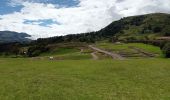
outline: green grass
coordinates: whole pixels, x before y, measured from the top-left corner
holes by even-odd
[[[81,53],[79,49],[75,48],[61,47],[59,48],[55,48],[57,49],[50,50],[50,52],[47,52],[40,55],[40,57],[47,57],[51,56],[55,57],[56,60],[79,60],[88,59],[92,59],[92,55],[91,57],[90,53]]]
[[[73,53],[78,52],[79,52],[81,51],[75,48],[61,47],[63,48],[56,48],[52,50],[51,50],[48,52],[42,54],[39,56],[48,56],[61,55]]]
[[[57,59],[60,60],[79,60],[88,59],[92,59],[91,55],[87,53],[83,53],[77,52],[78,53],[74,53],[61,55],[56,56]]]
[[[97,46],[101,48],[117,52],[124,51],[122,52],[127,52],[131,53],[129,52],[133,53],[135,51],[131,49],[131,47],[135,47],[150,53],[156,54],[159,56],[157,57],[162,57],[163,56],[162,52],[159,47],[158,47],[151,45],[140,43],[135,43],[121,44],[106,43],[98,43]]]
[[[162,52],[159,47],[158,47],[151,45],[139,43],[130,43],[132,44],[128,44],[126,45],[132,46],[145,50],[145,51],[157,54],[160,54],[161,56]]]
[[[89,60],[76,60],[54,61],[44,60],[22,59],[0,59],[0,99],[3,100],[169,100],[170,98],[169,93],[170,95],[170,59],[163,59],[137,59],[120,61],[118,60],[101,60],[97,61]]]
[[[98,44],[97,46],[108,49],[119,50],[126,49],[126,50],[130,48],[128,47],[135,47],[148,51],[148,52],[160,54],[161,52],[160,48],[152,45],[149,45],[141,43],[135,43],[121,44],[106,43],[100,43],[102,44]]]

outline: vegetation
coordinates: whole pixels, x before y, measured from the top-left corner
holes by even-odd
[[[85,54],[80,53],[76,52],[78,53],[65,54],[56,56],[55,59],[56,60],[79,60],[92,59],[91,55],[87,53]]]
[[[81,52],[81,50],[77,48],[73,47],[74,48],[64,47],[57,47],[59,48],[55,48],[51,50],[50,50],[47,52],[42,53],[40,56],[41,57],[50,57],[50,56],[55,58],[52,59],[57,60],[79,60],[88,59],[92,59],[92,58],[89,52]]]
[[[32,46],[28,48],[27,53],[28,56],[31,57],[39,56],[41,53],[46,52],[50,49],[48,48],[44,45],[34,45],[36,46]]]
[[[50,52],[45,52],[40,55],[43,56],[51,56],[60,55],[73,53],[78,52],[80,52],[80,50],[73,48],[63,47],[59,47],[61,48],[55,48],[49,51]]]
[[[0,55],[3,56],[11,56],[12,55],[17,56],[18,55],[20,51],[21,45],[20,43],[6,43],[4,44],[0,44]]]
[[[170,58],[170,43],[167,43],[163,48],[163,52],[165,56],[165,57]]]

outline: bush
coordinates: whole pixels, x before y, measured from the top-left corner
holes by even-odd
[[[38,56],[42,53],[41,52],[40,50],[37,50],[33,51],[31,56],[34,57]]]
[[[165,55],[166,58],[170,58],[170,42],[168,43],[166,43],[162,50]]]
[[[43,45],[34,45],[36,46],[32,46],[28,48],[27,56],[28,55],[30,57],[35,57],[40,55],[41,53],[46,52],[50,49]]]

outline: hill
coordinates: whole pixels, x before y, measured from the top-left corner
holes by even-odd
[[[25,53],[22,52],[27,52],[27,55],[26,56],[33,57],[33,56],[43,56],[43,55],[49,55],[50,52],[52,55],[55,54],[63,50],[70,51],[70,46],[72,48],[76,47],[75,49],[78,49],[79,51],[78,52],[82,51],[82,48],[84,48],[84,46],[82,45],[82,43],[85,43],[85,48],[89,45],[89,43],[95,43],[97,41],[96,45],[100,41],[106,42],[105,40],[111,40],[113,43],[114,41],[122,41],[122,42],[141,42],[161,47],[162,50],[164,47],[166,43],[166,41],[159,41],[157,40],[155,41],[158,37],[164,37],[170,36],[170,15],[169,14],[156,13],[156,14],[148,14],[149,15],[131,16],[131,17],[123,18],[110,24],[110,25],[102,29],[100,31],[97,31],[97,32],[81,33],[81,34],[71,34],[66,36],[57,36],[58,37],[44,38],[44,39],[38,39],[27,44],[12,43],[12,44],[2,44],[0,47],[1,48],[0,52],[2,52],[2,55],[7,55],[11,53],[12,54],[18,55],[20,52],[22,56],[24,54],[25,57]],[[128,45],[127,48],[130,48],[133,47],[133,50],[132,51],[135,51],[135,52],[125,52],[121,50],[115,51],[118,52],[119,54],[125,56],[130,54],[130,56],[133,56],[131,54],[136,54],[136,51],[137,51],[137,54],[140,54],[138,53],[140,51],[141,53],[143,53],[143,50],[139,50],[139,48],[136,49],[133,45]],[[26,39],[25,37],[29,35],[27,35],[23,33],[20,33],[20,34],[14,32],[11,36],[10,32],[6,32],[5,35],[8,35],[9,37],[17,37],[17,38],[14,38],[14,40],[13,41],[17,41],[15,39],[18,39],[19,41],[24,41],[22,40],[24,36],[24,40]],[[65,47],[56,46],[56,45],[60,45],[62,46],[66,44],[69,44],[69,48]],[[23,34],[23,37],[21,39],[20,36]],[[167,49],[167,52],[170,49],[166,48]],[[145,54],[148,54],[148,53],[144,52]],[[17,37],[17,35],[19,35],[19,37]],[[150,41],[146,41],[146,40],[150,40]],[[17,34],[16,36],[14,34]],[[78,48],[77,48],[77,45],[78,45]],[[79,53],[76,53],[76,54],[79,54]],[[3,39],[5,39],[4,37]],[[79,43],[80,45],[78,45]],[[60,50],[60,48],[62,49]],[[151,54],[149,53],[149,55]],[[73,45],[70,45],[73,44]],[[131,51],[131,49],[130,50]]]
[[[150,14],[137,16],[133,16],[121,19],[121,20],[114,22],[109,25],[105,28],[99,31],[99,33],[101,33],[106,36],[110,36],[115,35],[119,38],[117,39],[123,40],[121,39],[126,40],[126,39],[129,40],[129,39],[136,40],[153,39],[157,37],[164,36],[170,36],[170,14],[156,13],[154,14]]]
[[[94,42],[100,40],[111,39],[116,36],[119,40],[125,40],[123,41],[130,40],[146,40],[151,39],[151,40],[161,36],[170,36],[170,14],[156,13],[152,14],[150,14],[137,16],[133,16],[125,18],[123,18],[117,21],[112,22],[111,24],[104,28],[96,32],[83,33],[79,34],[73,34],[64,36],[60,36],[42,39],[38,39],[37,41],[34,41],[34,43],[52,43],[71,42]]]
[[[4,43],[15,42],[25,42],[32,41],[26,37],[30,37],[31,36],[25,33],[20,33],[9,31],[0,31],[0,43]]]

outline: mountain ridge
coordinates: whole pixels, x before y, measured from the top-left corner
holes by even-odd
[[[5,43],[18,42],[29,42],[32,40],[27,37],[31,37],[31,35],[29,35],[26,33],[21,33],[10,31],[0,31],[0,43]]]

